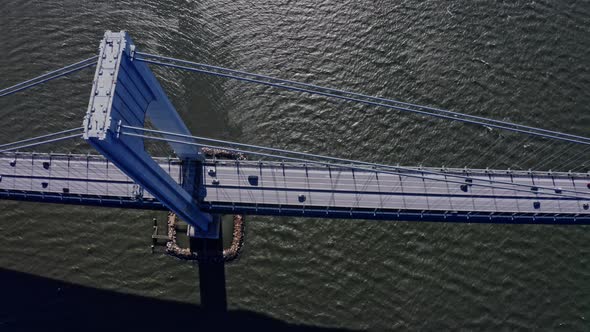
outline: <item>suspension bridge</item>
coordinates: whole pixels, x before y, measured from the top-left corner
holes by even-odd
[[[87,113],[81,120],[83,126],[0,145],[0,198],[41,202],[146,209],[171,210],[194,228],[197,237],[218,238],[220,221],[212,215],[233,213],[324,218],[501,223],[590,224],[590,178],[588,173],[486,169],[411,167],[373,163],[216,139],[193,135],[184,123],[149,67],[153,65],[178,69],[373,106],[435,118],[584,146],[590,145],[590,138],[383,98],[162,56],[140,52],[127,33],[106,31],[98,55],[1,90],[0,97],[5,97],[86,68],[96,67]],[[73,139],[84,139],[98,152],[94,155],[84,155],[22,152],[33,147]],[[144,141],[166,142],[174,152],[175,157],[153,157],[145,151]],[[201,148],[221,149],[248,156],[248,160],[231,160],[206,157]]]

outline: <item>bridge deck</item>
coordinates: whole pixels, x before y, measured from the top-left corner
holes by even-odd
[[[553,221],[576,222],[587,221],[590,190],[587,186],[589,179],[588,174],[508,172],[504,171],[472,171],[466,173],[459,169],[447,170],[445,175],[426,175],[429,179],[421,178],[422,173],[417,169],[397,175],[376,171],[362,171],[344,168],[298,164],[217,161],[206,163],[202,178],[207,191],[204,208],[213,211],[240,211],[246,213],[345,217],[352,218],[448,220],[462,221],[519,220],[525,222]],[[500,189],[472,185],[465,179],[449,177],[458,173],[471,179],[474,183],[490,184],[489,180],[522,184],[522,187],[495,184],[508,189]],[[559,187],[565,195],[567,190],[584,192],[586,199],[555,196]],[[462,183],[467,185],[467,191],[461,188]],[[449,179],[460,183],[444,182]],[[552,189],[537,189],[545,186]],[[581,194],[569,193],[573,196]]]
[[[154,209],[164,209],[161,203],[149,193],[141,188],[114,165],[102,156],[86,155],[38,154],[24,153],[5,153],[0,155],[0,198],[10,199],[66,203]],[[177,159],[159,158],[155,160],[178,182],[181,183],[181,164]]]
[[[206,192],[201,201],[201,209],[213,213],[227,213],[238,212],[250,214],[308,216],[336,218],[350,218],[502,222],[590,223],[589,209],[590,195],[588,174],[508,172],[504,171],[480,171],[446,170],[446,175],[424,175],[428,178],[421,178],[421,171],[417,169],[400,174],[355,170],[344,167],[332,167],[291,163],[209,160],[204,164],[201,180]],[[153,209],[166,209],[161,203],[137,185],[114,165],[101,156],[12,153],[0,154],[0,198],[51,202]],[[178,159],[156,158],[157,162],[178,182],[182,184],[183,165]],[[491,188],[472,185],[464,179],[449,177],[458,173],[469,177],[474,183],[491,183],[482,180],[492,180],[523,184],[523,187],[495,184],[508,189]],[[565,195],[570,190],[581,192],[582,198],[554,196],[559,187]],[[447,178],[461,183],[444,182]],[[534,190],[535,186],[552,188]]]

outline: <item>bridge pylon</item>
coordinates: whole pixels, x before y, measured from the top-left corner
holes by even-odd
[[[194,174],[201,169],[200,165],[204,158],[198,146],[169,143],[176,155],[183,160],[185,177],[182,185],[173,180],[152,158],[145,150],[143,139],[126,135],[119,135],[121,125],[144,127],[146,119],[159,130],[190,135],[191,134],[154,75],[144,62],[134,61],[135,45],[127,33],[106,31],[99,48],[99,57],[94,78],[87,114],[84,118],[84,139],[125,173],[172,211],[188,223],[197,228],[197,237],[215,238],[219,237],[219,225],[210,214],[200,211],[197,203],[199,186],[196,182],[200,177]]]

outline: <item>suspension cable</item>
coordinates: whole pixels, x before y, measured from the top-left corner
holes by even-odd
[[[75,134],[73,135],[72,135],[56,138],[51,139],[39,142],[13,147],[1,150],[0,149],[0,153],[12,151],[42,145],[51,143],[65,140],[78,137],[78,138],[82,138],[81,134]]]
[[[24,143],[40,139],[56,136],[68,133],[82,130],[85,127],[77,127],[79,128],[75,128],[62,131],[54,133],[44,135],[26,139],[9,143],[2,144],[1,143],[0,148],[4,148],[10,146]]]
[[[97,56],[95,56],[71,65],[66,66],[25,81],[6,88],[0,90],[0,97],[7,96],[30,88],[35,86],[49,81],[75,72],[96,65]]]
[[[395,100],[377,97],[341,90],[288,80],[275,78],[268,76],[199,63],[151,54],[141,52],[137,52],[137,60],[158,65],[229,78],[286,89],[331,97],[399,110],[437,117],[452,120],[481,125],[486,125],[490,127],[549,138],[565,140],[571,142],[590,145],[590,138],[571,134],[523,125],[466,114],[403,102]],[[146,58],[156,59],[175,62],[210,69],[208,70],[200,69],[147,59]],[[318,89],[325,91],[314,91],[305,88]],[[254,78],[240,77],[235,75],[249,76]],[[407,107],[415,107],[421,110],[411,109]],[[215,72],[211,70],[222,71],[226,73]],[[423,110],[433,111],[438,113],[427,112]],[[338,93],[348,95],[344,96],[338,95]],[[267,82],[262,80],[269,80],[273,82]],[[289,86],[284,84],[297,85]],[[383,104],[390,103],[397,105]],[[365,100],[359,98],[370,99]]]

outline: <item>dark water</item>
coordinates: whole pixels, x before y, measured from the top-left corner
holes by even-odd
[[[37,1],[3,0],[0,4],[0,88],[94,54],[104,30],[128,30],[143,51],[304,81],[585,135],[590,124],[590,3],[586,1],[207,1]],[[587,227],[480,225],[299,219],[249,217],[245,249],[240,260],[225,267],[229,311],[250,314],[284,324],[364,330],[590,330],[590,238]],[[122,318],[116,312],[127,309],[155,320],[174,312],[199,317],[198,267],[161,255],[149,254],[151,219],[165,214],[138,211],[0,202],[0,287],[11,301],[0,304],[0,328],[36,319],[27,310],[67,320],[85,316],[84,299],[87,295],[93,311],[104,305],[103,320]],[[543,151],[546,142],[507,135],[501,139],[496,132],[409,115],[197,75],[156,69],[172,100],[194,134],[387,163],[486,167],[565,167],[575,157],[575,166],[585,164],[587,151],[555,144]],[[86,111],[92,70],[1,100],[2,143],[80,125]],[[82,142],[48,147],[43,151],[90,151]],[[65,284],[71,292],[64,296],[60,290]],[[43,285],[43,297],[33,290]]]

